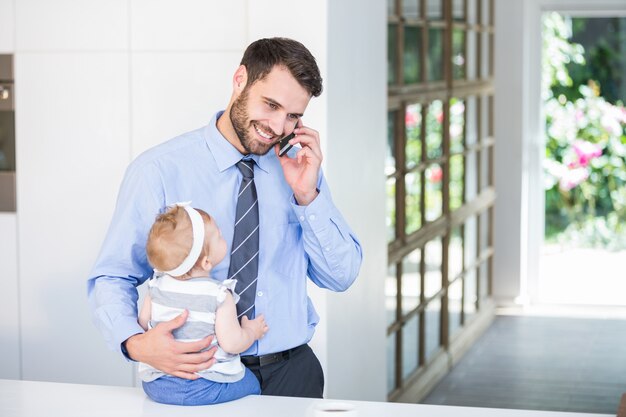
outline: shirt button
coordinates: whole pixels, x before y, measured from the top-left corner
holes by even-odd
[[[325,247],[325,251],[328,251],[326,252],[330,251],[330,247]]]
[[[258,291],[257,295],[260,297],[264,296],[263,295],[263,292],[262,291]]]
[[[304,221],[305,219],[305,217],[303,216],[301,216],[299,217],[300,221]]]
[[[309,220],[312,221],[314,221],[316,218],[316,216],[312,214],[312,215],[309,216]]]

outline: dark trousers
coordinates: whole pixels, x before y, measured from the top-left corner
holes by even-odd
[[[323,398],[324,380],[323,371],[319,361],[312,350],[308,345],[302,345],[290,353],[289,357],[277,362],[262,366],[256,365],[247,365],[248,369],[252,371],[259,381],[261,387],[262,395],[319,398]]]

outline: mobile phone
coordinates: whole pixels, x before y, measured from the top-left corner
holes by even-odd
[[[289,139],[290,140],[295,137],[295,133],[292,132],[292,133],[279,140],[279,157],[286,155],[289,150],[294,146],[290,144],[289,143]]]
[[[294,131],[293,133],[292,131],[292,133],[286,136],[279,140],[279,157],[281,157],[287,154],[287,152],[294,146],[287,143],[296,136]],[[294,125],[294,130],[297,128],[297,122],[295,126]]]

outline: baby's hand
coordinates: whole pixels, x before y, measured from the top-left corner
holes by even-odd
[[[268,331],[268,327],[264,319],[263,315],[259,315],[259,316],[252,320],[250,320],[245,316],[242,317],[241,324],[242,329],[251,331],[254,336],[254,339],[257,340],[263,337],[264,334]]]

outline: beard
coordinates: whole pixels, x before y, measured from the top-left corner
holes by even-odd
[[[230,120],[234,130],[237,135],[242,146],[248,153],[258,155],[266,155],[272,147],[277,143],[278,139],[270,143],[263,142],[255,138],[250,135],[250,128],[258,125],[265,132],[275,133],[270,128],[254,121],[249,120],[248,111],[248,89],[244,88],[240,95],[234,101],[229,113]]]

